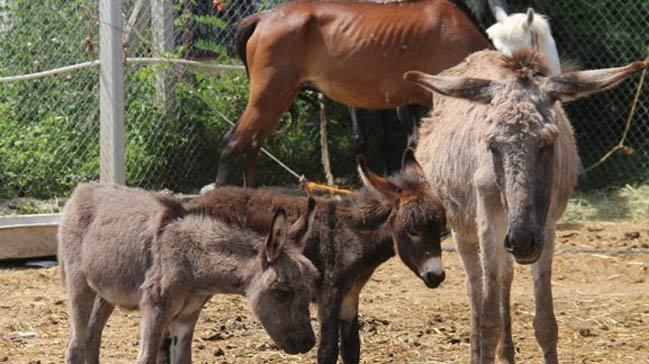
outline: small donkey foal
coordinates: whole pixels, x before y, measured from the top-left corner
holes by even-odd
[[[141,311],[139,363],[156,363],[160,345],[166,330],[175,338],[171,351],[171,362],[191,362],[191,343],[195,324],[204,303],[215,293],[241,294],[246,296],[253,311],[276,344],[289,353],[306,352],[314,346],[315,340],[309,314],[311,288],[318,273],[314,266],[302,253],[310,232],[316,204],[311,199],[304,214],[289,229],[284,208],[277,208],[267,237],[233,224],[228,225],[217,219],[198,213],[187,213],[175,199],[136,189],[110,185],[79,185],[66,205],[58,234],[58,254],[65,287],[67,291],[71,330],[65,357],[66,363],[98,363],[102,329],[116,305]]]

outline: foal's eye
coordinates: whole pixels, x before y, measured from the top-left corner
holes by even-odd
[[[291,291],[287,289],[275,289],[274,288],[273,293],[275,297],[279,302],[283,302],[289,299],[291,295]]]
[[[411,232],[407,232],[408,236],[412,239],[415,240],[420,238],[420,234],[418,232],[414,231],[409,231]]]

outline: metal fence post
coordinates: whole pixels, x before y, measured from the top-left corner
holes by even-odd
[[[151,0],[151,22],[154,51],[157,57],[168,57],[170,53],[174,51],[173,12],[173,5],[171,0]],[[156,72],[156,90],[158,103],[162,111],[171,116],[175,111],[175,96],[173,74],[168,68],[174,65],[163,65]]]
[[[124,124],[124,75],[122,35],[123,31],[121,11],[121,0],[100,0],[99,5],[100,31],[100,128],[100,182],[125,184],[125,147]]]

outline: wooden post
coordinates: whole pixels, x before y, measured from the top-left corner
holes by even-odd
[[[100,0],[99,5],[100,29],[100,152],[100,182],[125,184],[125,148],[124,125],[124,78],[121,7],[121,0]]]
[[[170,53],[174,51],[173,14],[173,9],[171,0],[151,0],[151,20],[153,39],[154,51],[157,57],[165,58]],[[164,67],[173,67],[169,65],[165,65],[156,71],[156,89],[158,104],[167,115],[169,115],[176,111],[174,85],[172,73]]]
[[[327,127],[326,108],[325,99],[323,94],[319,93],[318,97],[320,113],[320,132],[321,154],[321,159],[326,181],[328,186],[334,186],[334,180],[333,175],[331,171],[331,167],[329,155],[328,144],[328,136]]]

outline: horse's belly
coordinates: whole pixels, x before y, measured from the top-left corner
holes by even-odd
[[[416,86],[407,84],[401,80],[395,80],[390,78],[367,80],[360,77],[356,79],[350,78],[344,80],[320,79],[313,80],[312,84],[328,97],[343,104],[356,107],[371,109],[386,109],[413,104],[428,105],[431,101],[430,95],[417,89]]]

